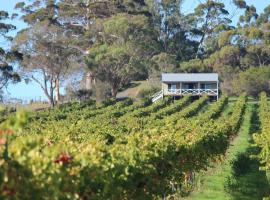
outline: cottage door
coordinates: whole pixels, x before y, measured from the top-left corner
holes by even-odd
[[[189,83],[188,85],[188,89],[195,89],[196,87],[197,86],[193,83]]]
[[[177,87],[176,84],[171,84],[171,90],[172,92],[176,92]]]

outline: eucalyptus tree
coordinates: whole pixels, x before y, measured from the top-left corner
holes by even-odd
[[[256,23],[258,24],[262,24],[269,23],[270,19],[270,5],[269,5],[265,7],[263,11],[257,18]]]
[[[8,46],[9,43],[12,39],[13,38],[7,35],[10,31],[17,29],[14,25],[5,23],[3,21],[9,18],[9,14],[8,13],[4,11],[0,11],[0,40],[3,44],[0,48],[0,91],[2,92],[3,89],[11,82],[16,82],[20,81],[20,79],[19,75],[15,72],[13,68],[12,63],[21,58],[21,56],[18,52],[12,51],[11,52]]]
[[[193,40],[189,37],[192,28],[190,25],[188,17],[184,15],[181,9],[184,2],[184,0],[149,0],[147,1],[149,12],[151,13],[151,17],[155,28],[158,32],[158,38],[160,42],[162,47],[162,51],[167,54],[171,54],[176,57],[176,60],[180,61],[187,60],[193,57],[195,51],[196,53],[197,42]]]
[[[269,7],[268,5],[261,14],[257,16],[254,12],[254,7],[247,5],[245,1],[238,1],[239,8],[244,9],[244,14],[239,18],[239,22],[236,28],[221,32],[218,34],[217,41],[218,47],[215,52],[205,57],[201,62],[205,69],[210,69],[219,73],[223,82],[221,87],[226,91],[232,93],[235,91],[247,91],[243,77],[248,77],[247,81],[250,81],[254,76],[248,76],[248,74],[254,71],[261,73],[265,73],[264,69],[269,67],[270,63],[270,50],[269,45],[270,37],[269,32],[270,28]],[[265,80],[259,78],[265,76],[258,76],[258,79],[251,81],[255,82],[258,87],[264,87]],[[237,83],[240,78],[244,82],[236,87]],[[188,63],[189,66],[195,66],[191,59]],[[254,94],[257,92],[251,91],[247,93]],[[258,69],[252,69],[255,68],[262,68],[262,70]]]
[[[51,25],[49,21],[44,21],[37,24],[32,27],[32,28],[21,31],[16,37],[13,42],[13,47],[23,54],[23,58],[20,63],[21,67],[21,72],[24,76],[31,80],[36,82],[41,88],[48,99],[51,106],[53,106],[58,103],[60,94],[59,93],[60,82],[64,80],[66,75],[72,70],[73,66],[76,62],[78,52],[73,49],[69,48],[66,37],[63,33],[63,30],[57,26]]]
[[[245,11],[244,14],[240,16],[238,24],[239,27],[248,27],[252,24],[254,24],[254,26],[258,17],[257,11],[254,5],[248,6],[248,5],[245,7]]]
[[[65,26],[66,30],[69,30],[70,34],[70,45],[77,49],[81,51],[83,57],[87,57],[89,50],[92,46],[103,38],[102,29],[100,27],[100,20],[105,20],[119,13],[127,13],[131,15],[143,14],[144,15],[150,15],[147,11],[145,2],[142,0],[138,1],[128,0],[105,0],[101,1],[91,0],[60,0],[57,5],[58,5],[58,11],[59,17],[62,22]],[[96,75],[89,69],[84,67],[86,73],[86,82],[85,88],[93,88],[92,84],[96,82],[95,81]],[[80,65],[84,66],[84,62]],[[98,21],[99,23],[95,23]]]
[[[145,64],[150,56],[150,58],[156,53],[157,45],[155,33],[148,18],[144,15],[133,15],[122,13],[113,16],[105,20],[101,20],[99,25],[100,27],[101,39],[90,48],[87,60],[88,67],[94,72],[99,79],[108,83],[111,87],[111,92],[113,97],[116,97],[118,90],[123,86],[129,83],[140,71],[145,69]]]
[[[212,0],[208,0],[204,3],[202,3],[197,6],[192,14],[189,14],[190,22],[193,22],[194,29],[193,30],[193,34],[196,39],[197,37],[199,41],[198,50],[197,48],[196,58],[201,57],[205,57],[215,51],[217,47],[216,39],[219,34],[224,31],[234,28],[230,25],[231,21],[228,17],[229,15],[228,9],[227,11],[224,4],[218,1]]]
[[[41,1],[33,0],[27,4],[24,2],[19,2],[15,7],[21,11],[22,19],[29,25],[26,29],[19,32],[16,37],[13,43],[14,47],[20,52],[24,54],[23,60],[20,62],[21,72],[32,80],[38,83],[38,84],[44,92],[53,107],[60,99],[60,88],[63,77],[73,68],[70,66],[78,66],[74,64],[79,61],[78,50],[71,47],[69,40],[69,33],[59,19],[57,2],[53,0],[45,0]]]
[[[230,53],[234,52],[233,56],[234,61],[236,59],[239,61],[236,63],[232,63],[229,65],[236,67],[237,65],[241,71],[245,70],[251,67],[261,67],[266,65],[270,65],[270,58],[269,60],[270,52],[269,43],[270,39],[269,32],[270,27],[269,14],[269,6],[267,6],[264,11],[259,17],[255,14],[249,15],[245,10],[245,14],[240,17],[239,22],[240,25],[235,29],[224,32],[219,35],[218,44],[219,42],[220,52],[225,52],[225,49],[231,49],[227,51]],[[248,10],[254,7],[244,4],[243,7]],[[230,59],[227,58],[223,60],[229,61]],[[232,51],[233,48],[236,51]],[[242,23],[245,21],[245,24]]]
[[[108,17],[110,14],[107,4],[110,2],[108,1],[81,0],[60,0],[58,3],[58,10],[59,18],[62,22],[66,30],[68,30],[70,39],[69,41],[71,46],[81,52],[81,57],[85,59],[88,54],[88,49],[92,46],[96,39],[98,35],[95,30],[95,23],[96,19]],[[95,82],[95,76],[91,70],[90,72],[85,65],[85,64],[82,58],[81,61],[82,71],[85,71],[85,89],[90,90],[94,88]]]

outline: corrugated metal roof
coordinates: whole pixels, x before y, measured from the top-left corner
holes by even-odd
[[[218,74],[216,73],[162,73],[162,82],[199,82],[197,81],[206,82],[210,81],[217,82],[218,80]]]

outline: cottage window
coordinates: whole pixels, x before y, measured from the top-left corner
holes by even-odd
[[[168,89],[172,91],[175,91],[177,88],[176,84],[168,84]]]
[[[201,84],[201,89],[213,89],[213,84],[211,83],[203,83],[205,84]]]

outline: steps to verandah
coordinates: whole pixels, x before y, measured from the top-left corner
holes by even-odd
[[[251,133],[258,131],[258,121],[255,104],[248,104],[242,125],[238,136],[233,141],[223,161],[199,176],[199,180],[194,192],[189,195],[185,200],[257,200],[262,200],[263,197],[268,195],[269,191],[269,187],[267,182],[265,173],[259,170],[259,165],[257,161],[251,160],[249,156],[254,153],[254,147],[252,147]]]
[[[163,91],[162,90],[158,92],[152,96],[152,101],[153,103],[163,98]]]

